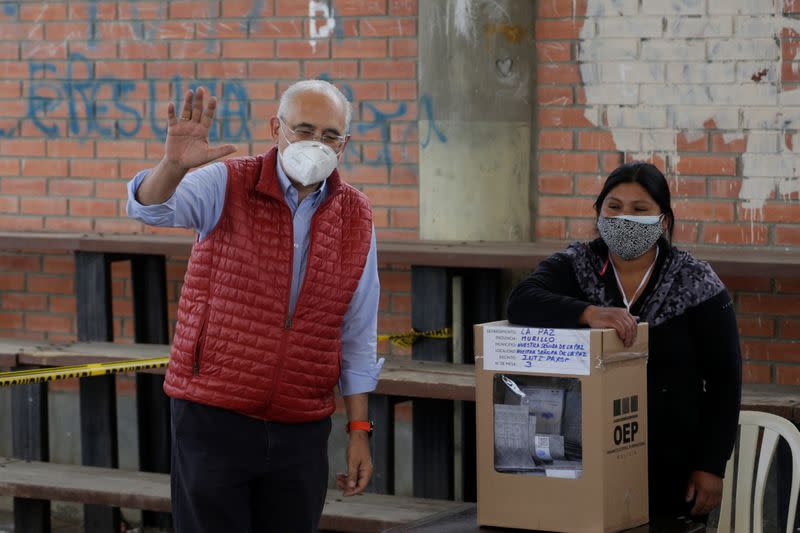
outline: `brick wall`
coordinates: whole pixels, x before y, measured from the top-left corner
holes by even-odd
[[[125,181],[138,170],[152,165],[162,154],[166,103],[199,82],[222,98],[212,141],[237,143],[240,154],[261,152],[270,145],[266,118],[275,111],[279,92],[298,77],[322,77],[336,82],[355,103],[354,136],[343,165],[346,177],[371,197],[381,238],[415,238],[418,234],[417,118],[428,119],[431,106],[417,91],[417,0],[336,0],[332,3],[302,0],[92,1],[0,2],[0,231],[156,232],[124,217]],[[534,117],[539,130],[534,178],[537,191],[533,214],[536,239],[580,239],[592,236],[591,204],[605,174],[626,158],[651,158],[670,174],[678,219],[678,242],[800,250],[800,196],[795,167],[800,144],[800,90],[795,94],[800,2],[785,1],[776,11],[771,0],[539,0],[531,50],[538,58]],[[746,274],[725,280],[735,295],[743,339],[746,380],[800,384],[800,284],[797,280],[752,278]],[[72,260],[67,254],[0,254],[0,335],[70,340],[75,333]],[[410,328],[410,274],[406,265],[383,265],[380,333],[399,332]],[[125,342],[133,335],[128,265],[115,265],[114,305],[116,337]],[[168,274],[172,316],[186,258],[171,258]]]
[[[800,2],[762,0],[540,0],[536,25],[538,65],[538,208],[534,215],[536,239],[585,239],[594,235],[592,204],[606,173],[627,158],[651,160],[669,173],[677,222],[676,239],[679,244],[700,244],[733,247],[790,248],[800,253],[800,157],[800,106],[798,41]],[[800,284],[795,280],[753,278],[744,273],[724,280],[734,294],[743,342],[746,381],[800,384]]]

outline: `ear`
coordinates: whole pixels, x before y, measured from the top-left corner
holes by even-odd
[[[270,118],[269,126],[270,128],[270,133],[272,137],[276,144],[278,143],[280,131],[280,121],[276,115]]]

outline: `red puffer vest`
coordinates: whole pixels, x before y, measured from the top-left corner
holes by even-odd
[[[340,375],[341,329],[343,318],[361,276],[369,250],[372,227],[372,210],[365,195],[341,181],[336,171],[327,179],[328,195],[313,216],[306,271],[293,316],[288,315],[293,255],[293,219],[279,182],[276,169],[277,149],[263,156],[227,160],[228,182],[224,208],[215,230],[193,247],[178,307],[178,319],[164,389],[168,396],[228,409],[261,419],[283,422],[301,422],[321,419],[332,414],[335,408],[333,389]]]

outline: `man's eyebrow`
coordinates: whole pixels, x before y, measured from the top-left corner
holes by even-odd
[[[303,122],[294,126],[292,129],[302,128],[306,128],[316,130],[316,125],[307,122]],[[332,133],[338,136],[342,136],[341,132],[335,128],[328,128],[324,130],[323,129],[323,133]]]

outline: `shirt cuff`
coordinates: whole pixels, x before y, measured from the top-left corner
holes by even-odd
[[[385,361],[383,357],[365,366],[361,366],[357,368],[342,369],[339,381],[339,390],[343,396],[351,396],[357,394],[368,393],[374,391],[377,385],[381,369]]]
[[[129,217],[144,221],[146,223],[156,225],[159,219],[169,218],[173,218],[175,210],[176,200],[174,192],[165,202],[160,204],[144,205],[139,202],[136,197],[136,193],[145,177],[150,173],[150,170],[140,171],[133,179],[128,182],[128,197],[126,209]]]

